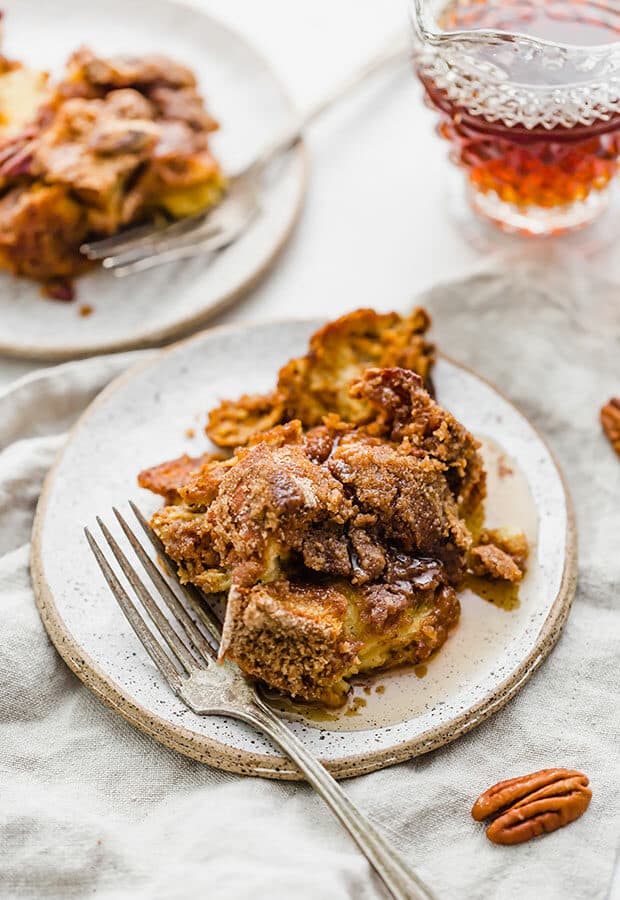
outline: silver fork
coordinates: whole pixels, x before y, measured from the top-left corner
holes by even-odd
[[[128,237],[120,244],[101,248],[99,243],[84,245],[83,250],[90,259],[102,259],[103,268],[112,270],[117,277],[122,277],[154,268],[161,265],[223,250],[240,237],[248,228],[260,210],[260,174],[249,167],[238,175],[230,178],[224,199],[210,211],[146,233],[134,239]]]
[[[81,250],[89,259],[102,260],[103,267],[112,270],[119,277],[149,269],[162,264],[222,250],[238,239],[247,229],[259,212],[263,174],[273,161],[296,145],[307,126],[338,100],[369,77],[388,65],[409,59],[409,39],[399,35],[376,56],[331,91],[294,123],[283,130],[252,162],[236,175],[230,178],[227,189],[219,204],[202,213],[168,225],[142,226],[103,240],[82,245]]]
[[[233,663],[216,663],[221,634],[220,622],[197,590],[178,582],[174,564],[139,509],[130,501],[130,506],[147,538],[173,581],[166,579],[121,513],[114,508],[115,517],[152,584],[161,602],[156,601],[104,522],[97,516],[97,521],[113,557],[139,601],[142,610],[132,600],[90,530],[85,527],[85,534],[91,549],[114,596],[149,655],[172,690],[195,714],[227,716],[243,721],[269,737],[299,769],[349,833],[391,895],[398,900],[433,900],[435,895],[350,800],[337,782],[263,700],[255,687]]]

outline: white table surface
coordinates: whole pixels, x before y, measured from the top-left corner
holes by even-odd
[[[411,73],[405,69],[377,79],[356,96],[338,106],[313,126],[307,137],[311,165],[307,201],[297,230],[271,273],[233,309],[220,317],[217,322],[301,315],[331,316],[363,305],[383,310],[404,308],[418,291],[467,269],[476,258],[473,250],[460,238],[446,211],[442,187],[449,169],[445,144],[433,133],[434,116],[422,103],[421,89]],[[197,4],[243,33],[269,59],[302,109],[384,44],[398,29],[408,28],[406,0],[260,0],[194,0]],[[0,358],[0,387],[38,367],[36,363]]]

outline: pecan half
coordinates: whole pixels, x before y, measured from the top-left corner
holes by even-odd
[[[603,429],[612,446],[616,453],[620,456],[620,398],[613,398],[600,410],[600,418]]]
[[[500,844],[516,844],[563,827],[583,814],[588,807],[592,794],[587,776],[577,771],[559,768],[542,770],[535,773],[501,782],[490,788],[477,799],[472,809],[472,815],[478,822],[488,817],[494,817],[486,832],[490,841]]]

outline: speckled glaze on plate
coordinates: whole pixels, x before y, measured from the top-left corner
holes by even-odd
[[[295,771],[262,737],[246,726],[227,719],[195,716],[169,691],[113,600],[82,535],[83,526],[93,524],[96,513],[110,518],[111,507],[132,498],[148,513],[156,508],[159,500],[136,486],[136,474],[141,468],[185,452],[196,454],[207,448],[202,430],[206,411],[222,398],[271,388],[279,365],[305,350],[307,339],[319,322],[290,321],[219,329],[205,332],[141,363],[110,385],[82,416],[46,482],[34,525],[32,571],[37,601],[45,625],[60,654],[89,688],[133,723],[169,747],[223,769],[274,778],[297,778]],[[377,678],[387,685],[381,702],[405,695],[407,712],[388,725],[352,720],[352,730],[334,730],[329,721],[292,721],[291,726],[338,778],[362,774],[434,749],[470,730],[506,703],[545,658],[559,636],[574,596],[576,568],[575,533],[570,504],[560,473],[546,445],[524,416],[488,383],[444,357],[439,359],[435,374],[438,399],[472,430],[503,451],[506,460],[518,460],[520,483],[530,499],[523,505],[536,511],[530,564],[517,608],[508,612],[468,592],[462,596],[462,621],[421,679],[413,671]],[[509,525],[521,522],[515,503],[506,501],[507,509],[493,511]]]
[[[159,344],[189,332],[242,296],[269,268],[288,239],[300,213],[306,184],[306,157],[301,146],[282,165],[264,193],[262,213],[236,243],[212,259],[199,258],[119,279],[100,268],[77,280],[77,300],[69,304],[44,299],[36,283],[0,272],[0,353],[29,358],[56,360]],[[269,64],[240,36],[184,0],[106,0],[106,4],[69,0],[41,4],[40,0],[5,0],[3,53],[58,74],[70,53],[83,43],[102,53],[164,53],[193,68],[211,113],[219,120],[222,129],[211,137],[211,146],[226,171],[236,172],[295,118],[295,108]],[[92,306],[92,315],[80,316],[80,305]],[[260,117],[247,113],[260,108]]]

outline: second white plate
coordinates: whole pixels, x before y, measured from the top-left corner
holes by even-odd
[[[305,188],[305,153],[300,147],[289,158],[265,193],[262,213],[239,241],[212,260],[201,258],[167,266],[121,280],[100,269],[77,280],[77,301],[67,304],[42,298],[38,284],[0,272],[0,352],[16,356],[56,360],[158,344],[194,328],[242,295],[266,272],[289,236],[300,212]],[[236,171],[295,117],[295,109],[285,90],[264,59],[237,34],[198,9],[175,0],[109,0],[104,4],[85,3],[81,0],[58,0],[53,4],[43,4],[38,0],[5,0],[3,53],[58,75],[69,54],[83,43],[102,54],[159,52],[181,61],[195,71],[210,110],[222,127],[212,138],[212,148],[226,171]],[[78,313],[81,305],[91,306],[94,312],[85,318]]]

